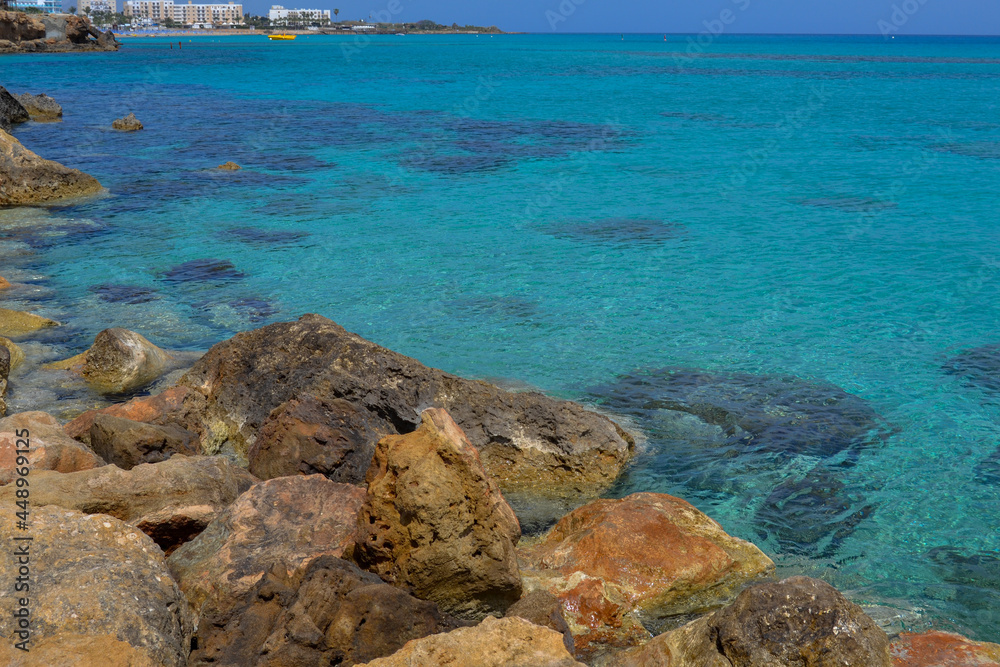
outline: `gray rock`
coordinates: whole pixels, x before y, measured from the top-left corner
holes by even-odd
[[[0,85],[0,130],[10,133],[14,124],[28,121],[30,117],[28,112],[21,103],[4,88]]]
[[[48,121],[53,121],[61,119],[63,115],[63,109],[54,99],[45,94],[34,95],[29,93],[23,93],[15,97],[26,110],[31,118],[35,120]]]

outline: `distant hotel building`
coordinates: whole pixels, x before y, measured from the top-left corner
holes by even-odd
[[[7,9],[14,10],[21,10],[29,8],[33,8],[38,9],[46,13],[63,13],[62,4],[62,0],[9,0]]]
[[[117,13],[117,0],[78,0],[78,14],[92,14],[100,12],[113,13]]]
[[[268,17],[271,22],[301,22],[303,21],[330,22],[330,10],[308,9],[287,9],[282,6],[276,5],[270,7]]]
[[[160,23],[170,19],[186,26],[204,27],[241,24],[243,20],[243,5],[230,2],[226,4],[192,4],[189,0],[188,4],[176,4],[171,0],[125,0],[123,10],[125,15]]]

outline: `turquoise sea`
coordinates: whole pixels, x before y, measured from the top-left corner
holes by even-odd
[[[703,36],[703,56],[688,58],[689,36],[619,35],[304,37],[274,44],[261,37],[203,38],[127,40],[119,54],[6,56],[0,62],[0,83],[13,91],[48,92],[65,106],[63,123],[21,125],[14,133],[29,149],[97,176],[109,194],[74,206],[0,211],[0,275],[25,283],[3,305],[28,308],[68,323],[29,345],[38,358],[51,360],[84,350],[102,328],[124,325],[166,348],[201,350],[239,331],[317,311],[369,339],[454,373],[531,386],[622,414],[646,434],[641,453],[613,494],[660,490],[689,499],[737,536],[752,540],[774,557],[782,573],[822,576],[860,603],[887,607],[909,627],[937,626],[1000,642],[1000,346],[1000,128],[1000,39]],[[29,365],[13,378],[12,409],[75,410],[98,399]],[[113,133],[110,122],[132,110],[146,126],[139,134]],[[722,404],[754,416],[738,425],[711,416]],[[234,173],[212,169],[229,159],[244,167]]]

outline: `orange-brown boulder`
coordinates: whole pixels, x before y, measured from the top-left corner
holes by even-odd
[[[597,500],[572,512],[558,522],[538,543],[520,548],[522,572],[527,590],[546,589],[561,599],[580,655],[642,642],[650,636],[637,619],[658,619],[708,611],[729,601],[746,585],[773,572],[774,563],[754,545],[728,535],[721,526],[685,501],[663,494],[640,493],[618,500]]]
[[[894,640],[890,647],[893,667],[1000,667],[1000,645],[996,644],[972,641],[960,635],[946,632],[931,631],[917,634],[905,633]]]
[[[141,422],[156,424],[179,423],[185,422],[184,411],[191,406],[185,406],[185,400],[190,398],[192,403],[197,403],[196,398],[192,396],[195,392],[186,387],[178,386],[152,396],[139,397],[123,403],[115,404],[103,409],[87,411],[65,425],[65,432],[71,437],[87,444],[90,444],[90,434],[96,415],[101,414]]]
[[[64,473],[86,470],[105,465],[104,461],[86,446],[67,436],[60,424],[54,417],[42,412],[23,412],[0,419],[0,485],[10,483],[16,476],[18,450],[24,448],[27,441],[29,466],[31,470],[53,470]]]
[[[435,602],[447,612],[469,617],[480,617],[492,611],[502,611],[519,599],[522,590],[515,549],[520,536],[519,523],[494,482],[484,471],[477,451],[444,409],[425,409],[420,428],[412,434],[386,437],[379,442],[367,477],[368,492],[357,520],[358,530],[353,558],[364,568],[375,573],[388,582],[412,590],[417,597]]]
[[[273,565],[281,563],[292,576],[307,567],[311,561],[323,555],[340,556],[352,542],[358,513],[365,497],[364,491],[357,486],[334,483],[320,475],[278,478],[255,484],[226,509],[197,537],[172,553],[166,562],[192,607],[198,613],[207,603],[218,613],[225,613],[239,603]]]

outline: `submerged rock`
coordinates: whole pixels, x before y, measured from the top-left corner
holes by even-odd
[[[25,109],[33,120],[40,121],[56,121],[61,120],[63,113],[62,107],[52,98],[45,94],[34,95],[29,93],[23,93],[15,97]]]
[[[248,472],[219,457],[188,457],[180,456],[161,463],[140,465],[127,472],[113,465],[76,472],[31,471],[31,502],[33,506],[53,505],[90,514],[103,514],[113,516],[142,530],[166,553],[195,537],[225,508],[231,504],[256,481]],[[0,488],[0,501],[7,501],[13,506],[16,490],[9,485]]]
[[[30,117],[28,112],[19,101],[4,88],[0,85],[0,131],[10,133],[13,126],[11,125],[28,121]],[[0,39],[5,39],[1,34]]]
[[[9,484],[16,476],[17,449],[24,449],[23,443],[19,448],[18,443],[27,440],[29,465],[32,473],[44,470],[54,470],[63,474],[102,466],[106,463],[86,446],[68,436],[54,417],[42,412],[23,412],[0,419],[0,485]]]
[[[575,639],[578,656],[589,656],[612,647],[632,646],[649,638],[639,619],[655,623],[658,619],[708,611],[731,600],[745,585],[773,573],[775,564],[754,545],[726,534],[720,525],[684,501],[664,494],[638,493],[619,500],[597,500],[566,515],[539,543],[519,549],[525,588],[547,590],[561,600]]]
[[[218,170],[229,170],[233,171],[242,169],[242,167],[234,162],[228,161],[218,166]]]
[[[188,664],[192,667],[207,665],[352,665],[394,653],[411,640],[454,629],[459,623],[441,613],[433,603],[420,600],[339,558],[323,555],[311,562],[305,571],[296,576],[290,576],[278,565],[265,575],[240,605],[225,614],[208,609],[201,616],[198,634],[198,648],[192,652]]]
[[[0,290],[11,289],[12,285],[8,280],[1,276],[0,277]]]
[[[94,293],[103,301],[110,303],[118,303],[135,304],[146,303],[160,298],[153,289],[139,286],[113,284],[107,283],[105,284],[91,286],[88,290]]]
[[[153,344],[140,334],[121,328],[112,328],[100,332],[96,337],[93,345],[88,351],[64,361],[48,364],[46,368],[57,370],[68,370],[81,375],[90,386],[101,393],[110,394],[122,394],[147,386],[166,372],[174,360],[173,356]]]
[[[30,543],[31,577],[30,601],[32,640],[40,643],[46,639],[68,634],[109,636],[145,651],[162,667],[180,667],[185,664],[192,630],[192,620],[179,589],[165,566],[162,552],[150,539],[132,526],[106,515],[87,515],[54,507],[37,507],[31,507]],[[9,511],[0,521],[0,537],[6,545],[16,545],[14,538],[26,535],[16,528],[13,513]],[[15,637],[17,619],[10,613],[0,614],[0,633],[7,638]],[[16,579],[17,558],[0,559],[0,575],[9,582]]]
[[[142,123],[136,118],[135,114],[130,112],[127,116],[115,120],[112,124],[112,129],[123,131],[136,131],[144,129]]]
[[[193,456],[200,453],[198,435],[173,424],[161,426],[124,419],[104,414],[96,416],[90,430],[90,447],[107,462],[127,471],[142,463],[156,463],[167,460],[175,454]]]
[[[1000,344],[989,344],[964,351],[952,357],[945,363],[943,368],[946,373],[959,376],[968,384],[979,387],[993,393],[1000,392]]]
[[[238,457],[246,457],[272,412],[287,401],[307,395],[326,402],[342,398],[367,415],[365,421],[377,431],[381,422],[400,434],[417,429],[421,411],[432,406],[446,409],[479,452],[485,471],[497,481],[504,493],[521,493],[543,497],[593,497],[612,483],[633,453],[633,439],[609,419],[573,403],[552,399],[536,393],[510,393],[483,382],[469,381],[431,368],[351,334],[326,318],[309,314],[295,322],[275,324],[239,335],[212,348],[178,383],[193,390],[185,402],[203,401],[205,405],[191,408],[185,427],[201,433],[204,452],[231,451]]]
[[[0,206],[19,206],[46,203],[65,198],[94,194],[101,191],[102,187],[96,179],[78,170],[66,167],[56,162],[44,159],[27,149],[16,139],[0,129]]]
[[[893,641],[890,648],[894,667],[1000,667],[1000,645],[973,641],[954,633],[934,631],[916,634],[904,633]]]
[[[22,337],[44,328],[58,326],[58,322],[32,313],[0,308],[0,336],[11,337]]]
[[[334,483],[319,475],[280,478],[255,484],[226,509],[197,537],[170,554],[168,564],[192,608],[198,613],[206,607],[225,615],[241,602],[263,576],[276,564],[281,564],[293,575],[307,567],[311,561],[323,555],[340,556],[353,542],[357,514],[364,499],[364,491],[355,486]]]
[[[515,550],[521,532],[515,515],[481,465],[477,451],[444,409],[428,409],[422,413],[422,426],[412,434],[386,437],[378,445],[367,477],[368,493],[357,519],[357,533],[354,560],[390,583],[411,589],[417,597],[433,601],[448,612],[479,618],[490,612],[502,612],[521,596],[521,582]]]
[[[245,279],[245,274],[237,270],[231,262],[225,260],[205,259],[199,259],[183,263],[163,273],[163,279],[169,283],[208,282],[229,282]]]
[[[563,644],[561,635],[551,629],[535,625],[519,617],[499,619],[488,617],[477,626],[434,635],[408,642],[403,648],[390,656],[373,660],[360,667],[457,667],[586,667],[581,663],[576,661]]]
[[[704,667],[825,667],[839,666],[891,667],[888,638],[875,622],[828,584],[804,577],[793,577],[782,581],[754,586],[741,593],[731,605],[678,629],[660,635],[644,646],[617,655],[608,663],[608,667],[650,667],[664,665],[698,665]]]
[[[666,410],[693,415],[707,424],[720,428],[728,445],[738,445],[742,452],[778,453],[830,457],[844,450],[860,448],[884,430],[884,424],[876,412],[862,399],[826,382],[805,380],[792,376],[713,373],[687,369],[664,369],[647,373],[622,376],[613,384],[595,389],[593,393],[602,398],[610,408],[624,412],[650,423],[655,423],[658,412]]]

